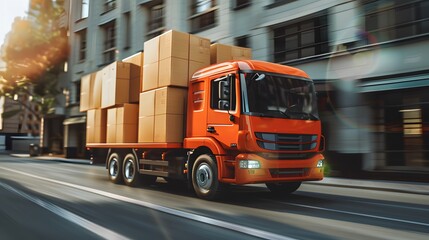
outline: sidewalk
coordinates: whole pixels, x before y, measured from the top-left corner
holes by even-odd
[[[88,159],[76,159],[68,158],[57,156],[42,156],[30,157],[30,155],[28,154],[10,154],[10,156],[20,158],[30,158],[42,160],[47,160],[54,161],[71,163],[86,164],[92,164],[92,161]]]
[[[396,192],[409,193],[416,194],[429,195],[429,183],[413,182],[394,181],[376,180],[371,180],[353,179],[330,177],[325,177],[322,181],[306,182],[304,184],[320,185],[333,186],[338,187],[353,188],[373,190]],[[65,162],[69,163],[86,164],[92,164],[92,161],[87,159],[70,159],[62,157],[56,156],[36,156],[38,157],[30,157],[36,159],[43,160]],[[11,156],[21,158],[30,158],[29,154],[10,154]]]

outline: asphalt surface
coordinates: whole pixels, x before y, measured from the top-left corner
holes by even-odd
[[[313,183],[303,184],[295,194],[283,197],[274,197],[263,185],[233,186],[222,200],[212,202],[199,199],[184,186],[170,185],[161,179],[154,186],[132,188],[122,185],[116,185],[108,181],[106,168],[100,165],[91,165],[86,162],[67,162],[50,159],[18,158],[0,154],[0,239],[261,239],[426,239],[429,234],[429,192],[426,184],[389,182],[383,181],[359,181],[335,179],[328,178],[321,183]]]

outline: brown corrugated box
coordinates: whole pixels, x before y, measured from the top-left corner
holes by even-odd
[[[155,116],[141,116],[140,118],[139,116],[138,133],[138,142],[141,143],[150,143],[154,142],[154,132]]]
[[[159,37],[155,37],[149,40],[144,42],[144,53],[145,51],[144,58],[144,64],[150,64],[159,61],[159,51],[160,41],[160,37],[158,36]]]
[[[154,116],[155,114],[155,91],[157,90],[152,90],[146,92],[140,93],[139,110],[139,117],[150,116]]]
[[[117,108],[110,108],[112,109],[107,109],[107,123],[106,138],[106,142],[109,143],[116,143],[116,128],[117,122],[116,120]]]
[[[146,91],[154,89],[158,86],[159,63],[157,60],[157,62],[149,64],[145,64],[144,66],[143,75],[143,84],[142,91]]]
[[[174,31],[176,30],[171,30],[167,32],[160,35],[159,54],[159,60],[161,60],[172,57],[184,59],[189,59],[189,34],[184,32]]]
[[[129,96],[130,102],[138,102],[139,94],[141,91],[142,93],[143,79],[144,52],[140,52],[133,55],[122,60],[124,62],[130,63],[130,92]]]
[[[80,112],[84,112],[90,109],[90,99],[93,86],[92,88],[92,86],[94,83],[95,74],[87,74],[89,75],[82,76],[81,81],[80,101],[80,109],[79,107]]]
[[[155,115],[166,114],[185,114],[185,109],[187,94],[187,89],[183,88],[169,87],[163,87],[165,88],[156,89],[155,98]]]
[[[183,123],[184,119],[184,115],[170,114],[163,114],[161,115],[155,115],[155,119],[154,142],[183,142],[184,130]]]
[[[137,142],[138,124],[138,118],[139,104],[125,104],[121,107],[118,107],[116,113],[116,143],[133,143]]]
[[[107,115],[107,110],[105,109],[92,109],[87,111],[87,143],[105,143],[106,141],[106,137]]]
[[[180,86],[187,87],[189,79],[188,78],[188,74],[189,62],[187,59],[183,59],[174,57],[169,57],[164,59],[159,62],[159,75],[157,87],[172,86]]]
[[[211,45],[210,50],[210,63],[213,64],[234,60],[247,60],[252,58],[252,49],[229,45],[216,43]]]
[[[94,84],[93,84],[91,100],[91,108],[94,109],[99,108],[101,107],[102,91],[102,85],[103,75],[102,71],[98,71],[96,72],[95,73]]]
[[[102,91],[101,108],[105,108],[112,107],[116,105],[125,103],[129,102],[129,90],[130,80],[129,82],[130,74],[130,63],[114,62],[103,69]]]
[[[189,59],[191,61],[193,61],[203,63],[207,65],[210,65],[210,40],[205,38],[200,37],[195,35],[190,35]]]

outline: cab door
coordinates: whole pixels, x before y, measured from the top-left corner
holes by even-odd
[[[206,136],[214,138],[223,145],[224,148],[233,148],[237,147],[237,143],[239,126],[239,101],[239,90],[237,78],[235,73],[231,73],[227,74],[219,75],[210,79],[209,84],[209,92],[210,96],[207,120],[207,132]]]

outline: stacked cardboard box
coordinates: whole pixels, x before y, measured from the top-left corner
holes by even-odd
[[[210,40],[208,39],[182,32],[174,31],[169,31],[144,43],[145,54],[144,57],[143,91],[153,90],[160,87],[173,86],[187,87],[190,76],[197,70],[210,65]]]
[[[187,95],[187,89],[174,87],[164,87],[144,92],[140,94],[139,119],[139,127],[138,142],[179,142],[183,141],[183,134],[184,118]]]
[[[138,118],[138,104],[127,104],[127,103],[120,107],[111,108],[107,110],[107,136],[106,143],[133,143],[137,142]]]
[[[102,79],[102,75],[100,72],[96,72],[84,76],[81,78],[81,82],[80,105],[80,111],[83,112],[93,109],[99,108],[101,105],[101,97]]]
[[[133,55],[122,60],[122,62],[130,63],[130,74],[129,95],[129,102],[133,103],[137,103],[139,100],[139,93],[142,92],[143,73],[144,53],[140,52]]]
[[[235,46],[216,43],[210,46],[210,60],[211,64],[214,64],[232,60],[248,60],[252,58],[252,49]]]
[[[106,130],[107,114],[107,110],[105,109],[91,109],[87,111],[87,124],[86,139],[87,143],[105,143],[106,141]]]
[[[169,31],[144,43],[145,47],[143,81],[143,91],[140,95],[139,120],[139,134],[138,141],[142,143],[147,142],[182,142],[183,140],[185,109],[188,83],[190,78],[195,71],[206,66],[210,65],[210,40],[178,31]]]

